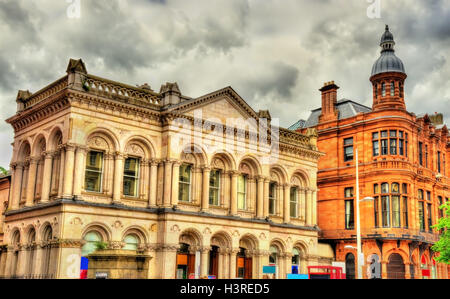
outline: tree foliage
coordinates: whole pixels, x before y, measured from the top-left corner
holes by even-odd
[[[8,170],[7,170],[3,167],[0,166],[0,174],[7,175],[8,174]]]
[[[433,227],[441,232],[440,240],[432,246],[432,250],[439,253],[439,257],[435,258],[436,261],[440,263],[450,264],[450,201],[439,208],[444,209],[444,217],[438,220],[438,224]]]

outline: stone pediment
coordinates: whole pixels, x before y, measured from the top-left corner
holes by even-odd
[[[244,119],[242,120],[254,119],[256,124],[259,118],[257,113],[230,87],[226,88],[204,96],[181,103],[170,109],[170,112],[179,115],[183,115],[191,117],[195,117],[201,115],[204,120],[208,119],[212,121],[212,119],[220,120],[221,123],[225,125],[228,119]]]

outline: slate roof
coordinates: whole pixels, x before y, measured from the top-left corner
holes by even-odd
[[[339,120],[340,120],[352,117],[362,112],[363,113],[371,112],[373,110],[368,107],[351,100],[347,99],[342,99],[337,102],[338,116]],[[300,128],[308,128],[316,126],[318,124],[319,118],[322,112],[321,108],[313,110],[310,116],[306,122],[304,122],[303,127],[297,126],[302,123],[302,119],[293,125],[288,129],[292,130],[296,130]]]
[[[304,127],[304,126],[306,122],[305,120],[301,119],[287,129],[295,131],[297,130]]]

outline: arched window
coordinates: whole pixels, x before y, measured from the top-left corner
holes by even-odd
[[[352,253],[348,253],[345,260],[346,264],[346,279],[355,279],[355,258],[353,254]]]
[[[102,188],[103,166],[103,152],[94,151],[90,151],[87,155],[86,160],[85,183],[85,190],[89,192],[95,192],[99,193],[102,192]]]
[[[391,82],[390,93],[391,96],[395,96],[395,83],[393,82]]]
[[[140,161],[138,158],[126,158],[124,167],[123,188],[123,195],[131,197],[139,197],[139,183],[140,167],[139,169]]]
[[[247,206],[246,200],[247,194],[247,175],[240,175],[238,178],[238,184],[237,188],[238,196],[238,209],[241,210],[246,210]]]
[[[279,251],[278,253],[278,248],[275,246],[271,246],[269,250],[270,253],[269,258],[269,263],[275,265],[277,265],[278,261]]]
[[[132,234],[128,234],[124,239],[125,247],[124,245],[123,250],[129,250],[133,251],[137,250],[139,245],[139,241],[138,237]]]
[[[43,274],[48,276],[51,274],[52,252],[52,247],[51,240],[53,239],[53,235],[52,228],[49,224],[44,230],[43,239],[45,245],[44,254],[42,261],[43,270]]]
[[[385,97],[386,95],[386,87],[384,81],[382,84],[382,96]]]
[[[100,234],[98,232],[92,231],[86,234],[84,238],[85,243],[82,248],[82,252],[81,254],[82,256],[86,256],[96,251],[98,242],[102,242],[102,238]]]
[[[179,177],[179,201],[182,202],[190,202],[191,200],[191,178],[192,166],[189,164],[183,164],[180,166]]]
[[[296,248],[294,248],[292,254],[292,274],[299,274],[300,268],[300,251]]]
[[[34,266],[36,254],[36,244],[35,246],[36,238],[36,233],[34,229],[32,229],[29,235],[29,243],[30,247],[28,259],[28,265],[27,274],[29,275],[33,275],[34,270]]]

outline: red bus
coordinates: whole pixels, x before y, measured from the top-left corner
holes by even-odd
[[[344,275],[342,267],[323,266],[308,266],[308,271],[309,279],[346,279],[345,274]]]

